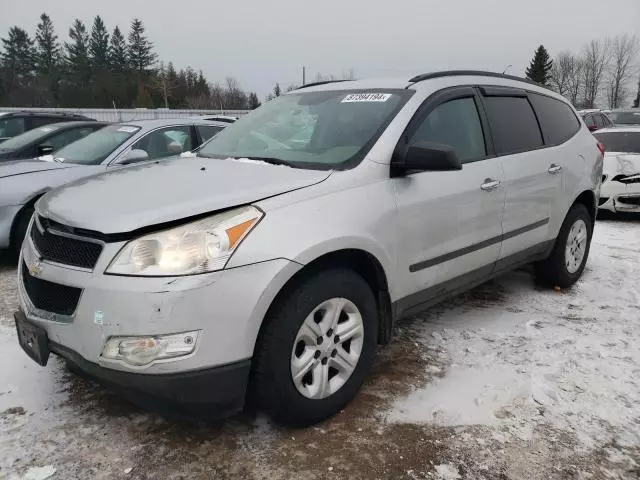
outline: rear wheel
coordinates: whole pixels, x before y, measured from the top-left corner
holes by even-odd
[[[33,207],[26,207],[20,211],[14,224],[11,239],[11,247],[15,254],[19,255],[23,241],[26,235],[31,218],[34,212]]]
[[[377,311],[375,298],[368,285],[361,277],[352,271],[335,269],[321,272],[300,282],[275,307],[268,317],[256,349],[252,386],[253,401],[279,423],[294,426],[306,426],[327,418],[340,411],[357,393],[372,363],[377,343]]]
[[[589,252],[593,228],[593,222],[586,207],[581,204],[575,204],[570,210],[561,228],[550,256],[536,265],[536,274],[539,281],[546,285],[566,288],[574,284],[581,276],[585,267]]]

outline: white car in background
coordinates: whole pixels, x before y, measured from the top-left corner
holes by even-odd
[[[640,126],[632,126],[628,127],[619,127],[599,130],[593,134],[605,147],[605,153],[602,184],[600,195],[599,208],[615,212],[640,212]]]

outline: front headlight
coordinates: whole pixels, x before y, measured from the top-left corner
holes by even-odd
[[[107,269],[106,273],[119,275],[142,276],[171,276],[204,273],[223,269],[237,246],[264,215],[258,208],[247,206],[225,212],[175,228],[143,236],[127,243],[117,255]]]

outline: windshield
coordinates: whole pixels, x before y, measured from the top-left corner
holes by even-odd
[[[633,112],[611,112],[607,114],[610,119],[616,124],[633,125],[640,125],[640,110]]]
[[[59,150],[55,155],[55,160],[60,162],[80,164],[94,165],[102,163],[107,157],[140,129],[140,127],[128,125],[112,125],[103,128]]]
[[[200,149],[198,156],[217,158],[253,158],[282,163],[301,168],[331,169],[362,158],[406,101],[412,92],[405,90],[396,91],[369,91],[347,92],[343,91],[303,92],[281,96],[231,124]]]
[[[50,125],[31,130],[17,136],[11,138],[5,141],[0,145],[0,149],[7,150],[15,150],[23,147],[33,142],[45,137],[59,128],[58,126]]]
[[[613,132],[595,133],[594,136],[605,145],[605,150],[610,152],[631,153],[640,153],[640,131],[636,132]]]

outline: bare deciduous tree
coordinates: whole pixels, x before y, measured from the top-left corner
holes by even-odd
[[[579,97],[584,89],[583,79],[584,61],[580,58],[573,56],[573,60],[570,71],[568,83],[568,97],[573,105],[577,105]]]
[[[559,54],[554,61],[552,67],[550,74],[551,74],[550,83],[552,87],[559,93],[564,96],[568,96],[571,82],[571,77],[573,76],[576,64],[576,59],[574,55],[567,51]]]
[[[631,36],[624,34],[614,38],[611,44],[611,65],[610,63],[607,85],[607,95],[608,103],[610,108],[617,108],[621,107],[628,92],[627,90],[629,81],[633,74],[633,64],[639,49],[639,44],[638,39],[635,35]]]
[[[603,41],[599,40],[592,40],[585,46],[583,54],[583,60],[584,64],[583,69],[584,95],[584,108],[592,108],[595,106],[599,91],[602,84],[604,74],[610,62],[611,43],[609,39]]]

